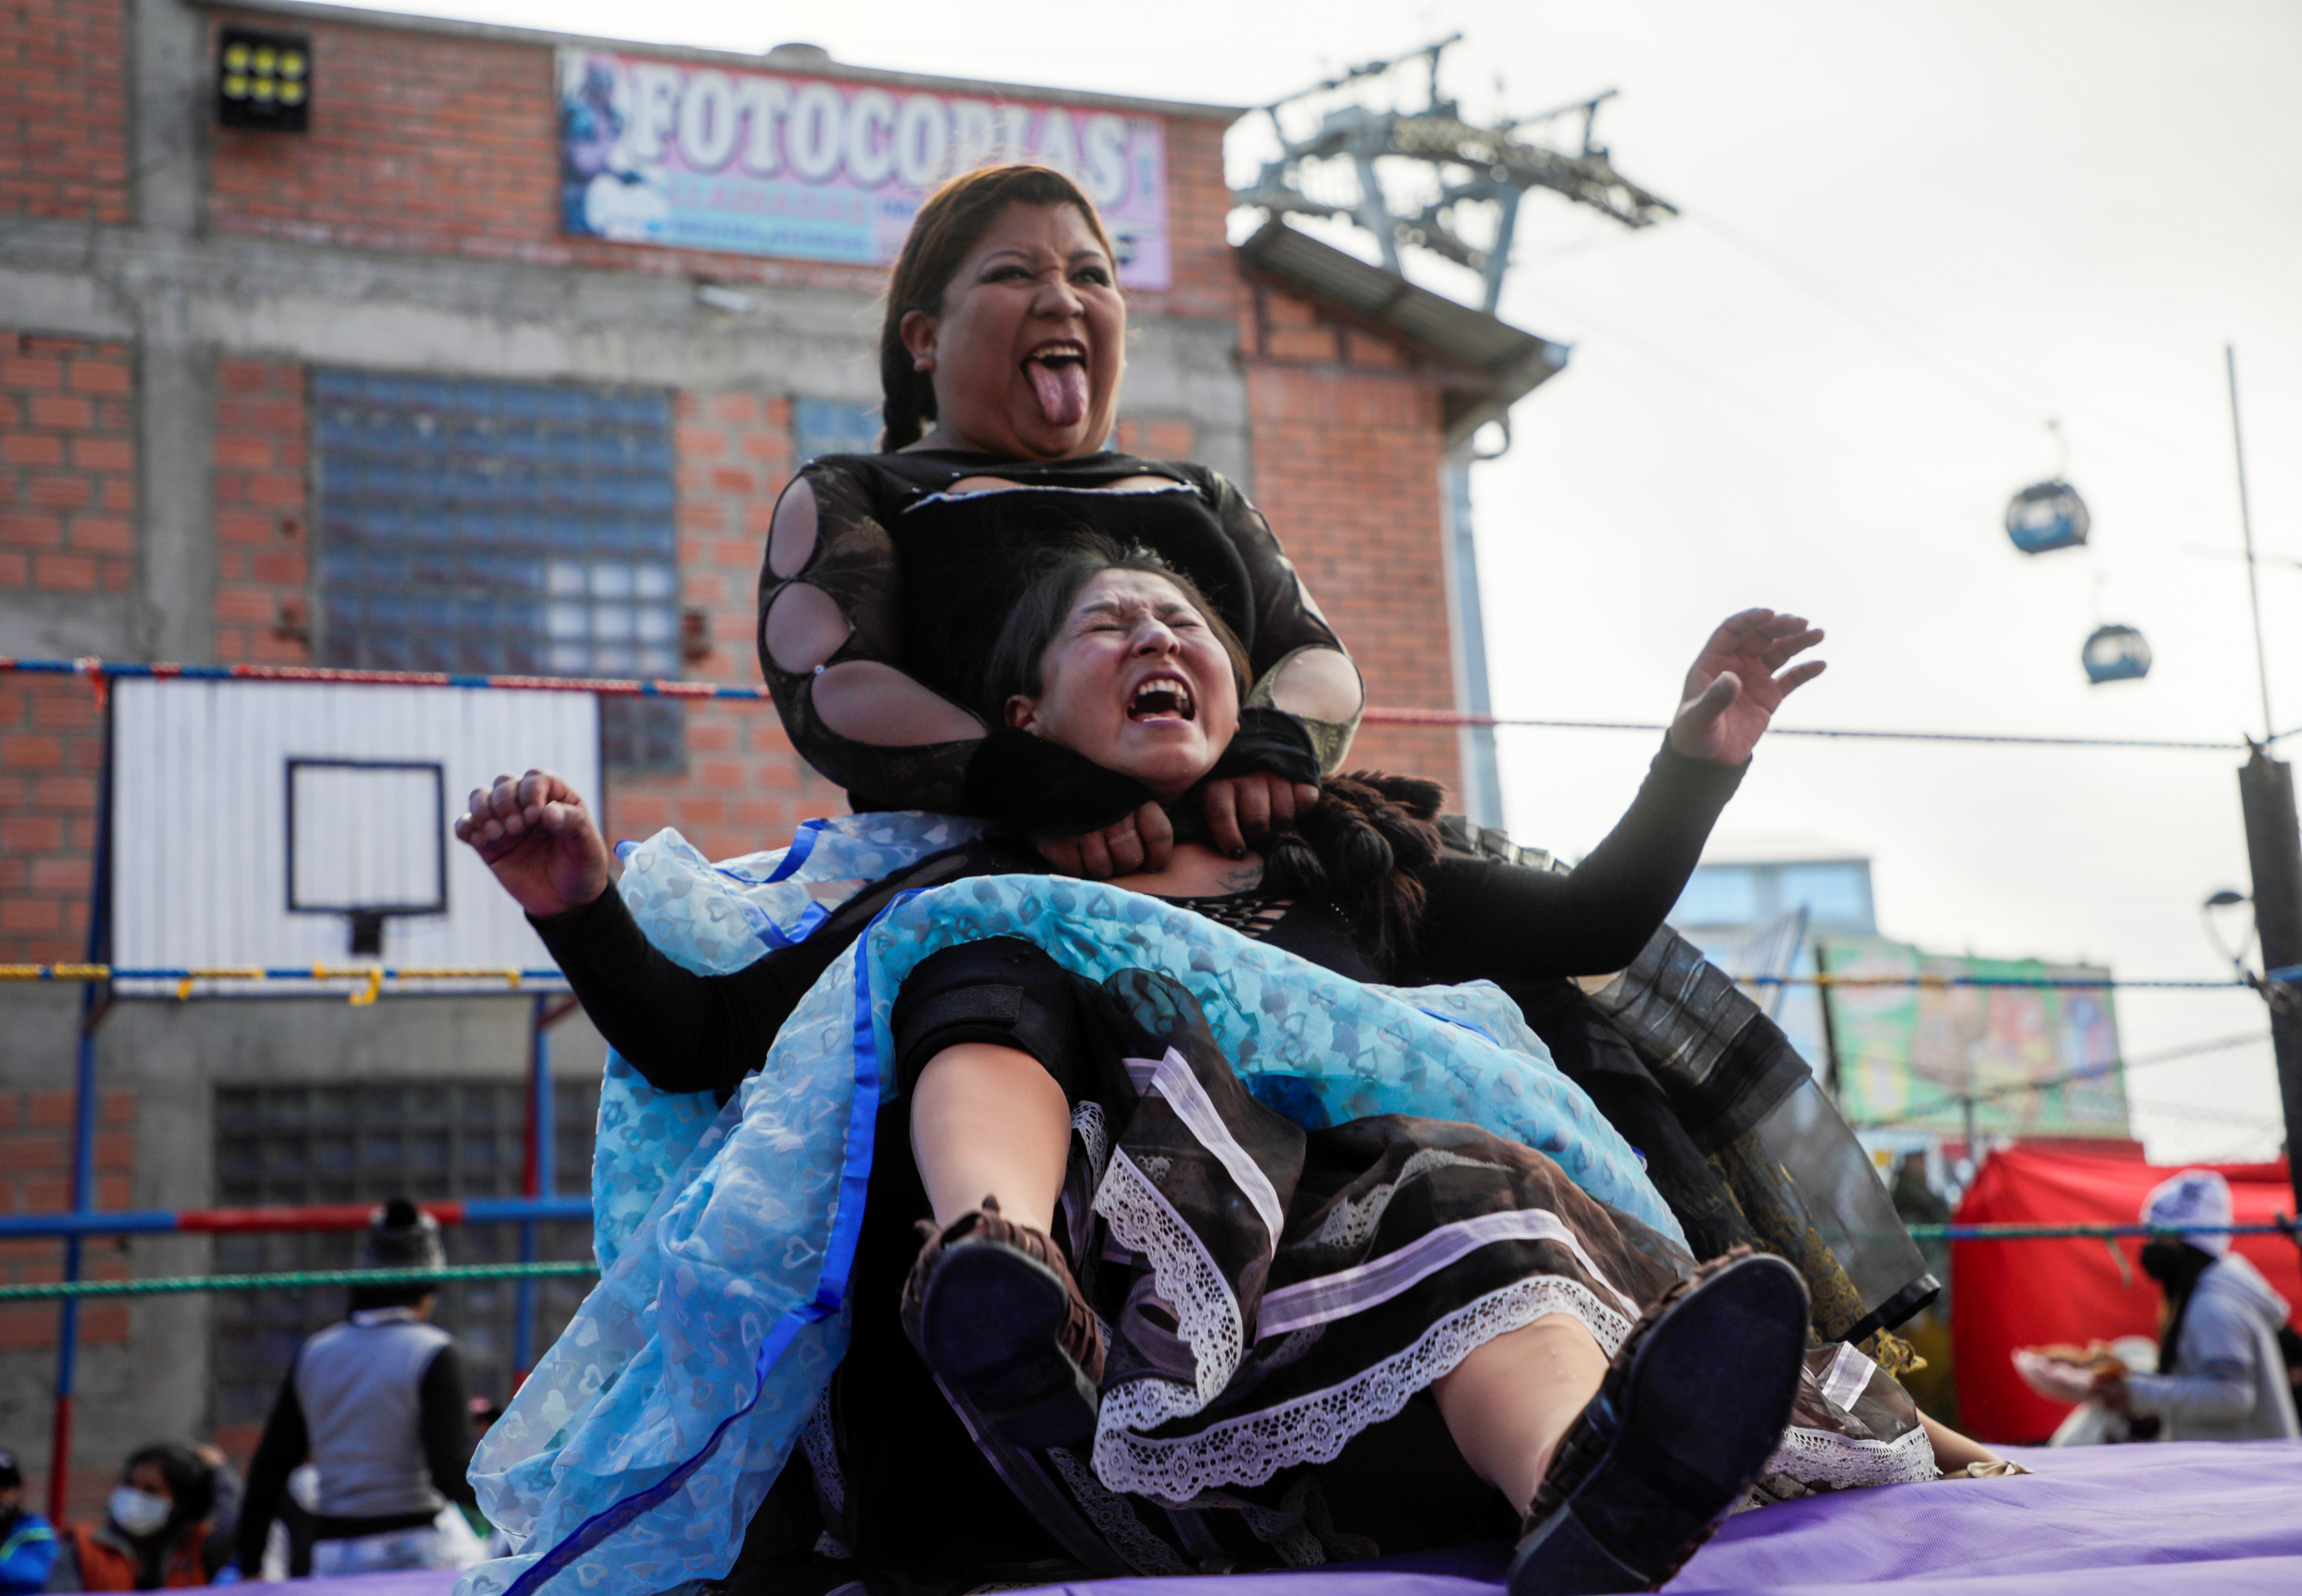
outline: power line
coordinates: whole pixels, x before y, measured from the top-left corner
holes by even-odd
[[[2034,734],[1976,733],[1865,728],[1773,727],[1766,734],[1771,737],[1812,737],[1855,740],[2019,745],[2023,746],[2116,748],[2194,752],[2245,752],[2246,742],[2090,737]],[[1670,729],[1666,723],[1477,716],[1451,711],[1399,709],[1369,709],[1361,718],[1370,724],[1515,727],[1659,733]]]
[[[1548,298],[1555,306],[1627,349],[1758,412],[1777,425],[1805,437],[1902,486],[1921,493],[1963,517],[1970,508],[1943,493],[1938,485],[1874,456],[1869,450],[1779,407],[1762,397],[1685,361],[1568,301],[1545,287],[1527,290]]]
[[[1869,298],[1789,261],[1780,254],[1710,216],[1683,211],[1681,215],[1874,335],[1999,400],[2012,412],[2037,423],[2039,418],[2027,398],[2014,396],[2008,384],[2043,387],[2033,375],[2004,367],[1995,370],[1979,360],[1946,352],[1941,335],[1883,301],[1871,298],[1867,307],[1858,301]],[[2109,416],[2089,414],[2089,424],[2099,424],[2152,451],[2167,463],[2189,467],[2156,435]],[[2210,504],[2189,490],[2153,476],[2157,487],[2203,514],[2217,517],[2227,514],[2227,507]],[[1891,324],[1892,320],[1903,320],[1911,331],[1905,332]],[[2050,399],[2049,410],[2064,407]]]
[[[577,693],[615,697],[657,696],[694,700],[766,701],[770,695],[764,688],[684,680],[539,676],[249,665],[206,666],[80,659],[33,659],[0,656],[0,673],[81,676],[100,686],[113,680],[172,679],[450,687],[476,690]],[[1857,728],[1774,727],[1769,736],[2063,747],[2126,748],[2166,751],[2244,752],[2246,743]],[[1476,716],[1449,710],[1375,707],[1364,711],[1363,721],[1378,725],[1524,727],[1659,733],[1669,729],[1665,723]]]

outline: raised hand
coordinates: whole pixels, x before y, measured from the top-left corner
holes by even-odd
[[[609,853],[580,794],[554,773],[532,768],[518,778],[500,775],[491,787],[473,789],[466,811],[454,822],[455,836],[474,848],[504,887],[528,913],[542,918],[577,909],[596,901],[609,885]]]
[[[1726,764],[1739,764],[1748,759],[1785,697],[1825,670],[1820,659],[1789,665],[1794,657],[1819,643],[1825,634],[1801,617],[1755,608],[1730,617],[1714,632],[1689,671],[1682,702],[1668,735],[1671,747],[1690,757]]]

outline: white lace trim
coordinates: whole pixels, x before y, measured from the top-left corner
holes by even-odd
[[[1115,1420],[1131,1429],[1150,1430],[1173,1418],[1198,1412],[1222,1389],[1237,1368],[1244,1349],[1243,1314],[1229,1284],[1193,1231],[1123,1148],[1116,1153],[1092,1205],[1122,1244],[1149,1261],[1158,1298],[1175,1314],[1178,1335],[1194,1354],[1197,1378],[1193,1389],[1167,1379],[1134,1381],[1105,1399],[1098,1427],[1097,1467],[1100,1473],[1101,1431]],[[1181,1501],[1195,1493],[1187,1491],[1172,1498]]]
[[[1921,1425],[1891,1442],[1851,1437],[1836,1432],[1793,1425],[1761,1470],[1761,1478],[1784,1474],[1811,1488],[1844,1489],[1934,1480],[1939,1473],[1931,1442]]]
[[[1451,1370],[1485,1341],[1551,1314],[1566,1313],[1584,1323],[1610,1358],[1632,1330],[1632,1320],[1605,1306],[1586,1286],[1560,1277],[1546,1276],[1518,1281],[1481,1298],[1432,1324],[1413,1345],[1338,1385],[1210,1426],[1199,1434],[1156,1441],[1141,1433],[1188,1410],[1161,1411],[1155,1403],[1128,1404],[1119,1399],[1164,1382],[1141,1382],[1105,1400],[1092,1456],[1097,1475],[1113,1490],[1186,1503],[1213,1485],[1260,1485],[1285,1466],[1332,1460],[1361,1429],[1395,1415],[1413,1395]]]
[[[1077,1457],[1063,1448],[1050,1448],[1046,1454],[1099,1534],[1138,1573],[1147,1575],[1187,1575],[1197,1572],[1182,1560],[1171,1545],[1146,1527],[1125,1499],[1109,1491]]]
[[[1074,1106],[1071,1116],[1071,1130],[1081,1138],[1088,1162],[1088,1184],[1090,1191],[1101,1181],[1108,1163],[1111,1143],[1105,1119],[1100,1105],[1091,1100],[1083,1100]]]
[[[1383,1214],[1399,1189],[1436,1168],[1480,1163],[1478,1160],[1442,1148],[1425,1148],[1413,1155],[1401,1168],[1395,1180],[1376,1186],[1360,1198],[1340,1201],[1302,1245],[1312,1247],[1361,1247],[1371,1239]]]

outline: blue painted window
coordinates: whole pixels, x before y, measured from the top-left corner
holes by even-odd
[[[1746,924],[1759,918],[1758,882],[1754,872],[1745,866],[1710,866],[1698,869],[1693,875],[1668,919],[1679,926],[1714,926]]]
[[[669,394],[663,391],[496,382],[323,369],[312,373],[310,396],[317,466],[319,654],[323,664],[352,668],[668,678],[682,673]],[[608,698],[601,702],[605,760],[626,771],[673,772],[684,768],[683,716],[676,702]]]
[[[1869,863],[1861,859],[1841,859],[1808,861],[1706,865],[1695,870],[1668,919],[1676,927],[1712,928],[1745,927],[1803,908],[1811,930],[1872,935],[1876,931]]]
[[[880,407],[877,403],[860,404],[820,399],[798,399],[794,407],[794,447],[801,464],[825,454],[876,453],[882,429]]]
[[[1868,864],[1858,860],[1784,865],[1777,887],[1783,910],[1802,907],[1808,911],[1811,921],[1824,928],[1869,932],[1875,931]]]

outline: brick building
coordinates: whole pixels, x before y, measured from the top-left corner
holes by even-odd
[[[731,162],[736,106],[786,141],[746,146],[743,162],[848,162],[850,187],[904,181],[978,134],[1130,189],[1131,359],[1117,442],[1137,453],[1200,459],[1236,478],[1264,510],[1360,664],[1374,704],[1445,710],[1462,702],[1447,473],[1474,430],[1563,365],[1564,351],[1280,227],[1231,245],[1222,143],[1234,110],[877,72],[798,46],[749,58],[272,1],[21,0],[0,22],[0,655],[668,676],[754,685],[752,598],[769,512],[797,462],[876,433],[873,342],[884,265],[801,219],[752,234],[718,248],[670,224],[643,239],[616,205],[647,187],[628,171],[583,169],[571,129],[593,59],[637,74],[617,115],[654,115],[649,84],[697,83],[678,136]],[[528,1005],[464,995],[347,1007],[339,997],[118,1004],[98,1029],[100,1208],[515,1192]],[[91,1503],[128,1447],[171,1432],[245,1442],[297,1332],[335,1304],[158,1297],[85,1313],[73,1499]],[[88,951],[106,731],[84,681],[0,674],[0,962],[76,961]],[[606,821],[616,836],[676,826],[710,854],[745,852],[837,805],[761,705],[622,703],[605,710]],[[22,1213],[63,1208],[78,994],[0,984],[0,1201]],[[0,1442],[44,1468],[55,1310],[0,1306]],[[304,128],[223,126],[219,75],[231,44],[281,37],[302,63]],[[341,1239],[91,1243],[91,1272],[187,1273],[335,1257]],[[580,1192],[601,1046],[577,1016],[559,1029],[560,1189]],[[1455,779],[1463,752],[1453,730],[1384,726],[1362,732],[1355,760]],[[508,1381],[508,1292],[473,1288],[450,1306],[483,1386]],[[42,1279],[57,1266],[56,1243],[0,1243],[0,1278]],[[441,510],[466,471],[486,476],[487,513]],[[463,1235],[459,1257],[494,1256],[502,1239]],[[887,206],[866,195],[839,214],[885,223]]]

